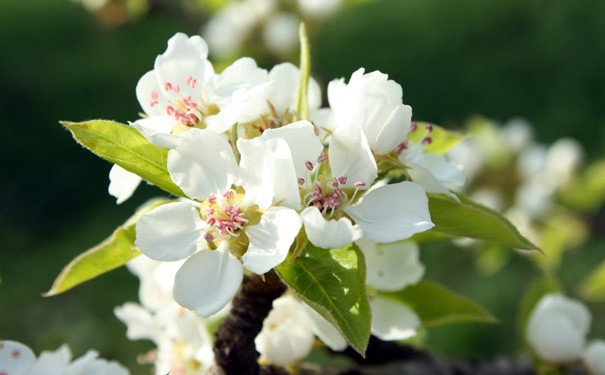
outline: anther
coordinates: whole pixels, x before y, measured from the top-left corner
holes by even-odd
[[[298,183],[299,185],[303,185],[305,182],[304,178],[298,178]]]
[[[432,132],[433,130],[433,125],[429,124],[426,125],[426,129],[428,132]]]
[[[172,90],[172,86],[171,83],[167,82],[166,82],[164,87],[165,89],[165,91],[170,91]]]
[[[311,171],[312,171],[314,166],[312,165],[314,164],[309,161],[305,161],[305,165],[308,170]]]
[[[318,157],[317,162],[318,163],[320,163],[328,159],[328,157],[324,154],[322,154]]]
[[[343,185],[346,184],[347,180],[347,176],[345,175],[340,177],[339,176],[338,180],[342,186]]]
[[[362,187],[366,185],[366,183],[362,181],[357,181],[359,182],[355,182],[354,185],[354,186],[358,187]]]
[[[418,127],[417,122],[411,122],[410,127],[410,131],[408,132],[414,132],[416,131]]]
[[[214,240],[214,238],[212,234],[210,233],[206,233],[204,236],[205,240],[208,242],[213,242]]]
[[[217,199],[215,195],[210,195],[207,199],[208,202],[212,204],[216,202],[216,198]]]
[[[428,137],[426,137],[422,139],[421,143],[424,145],[428,145],[432,143],[432,138]]]

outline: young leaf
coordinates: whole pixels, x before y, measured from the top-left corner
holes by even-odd
[[[136,223],[141,216],[146,213],[163,204],[171,202],[170,200],[158,200],[152,202],[138,210],[132,217],[127,220],[125,224],[116,229],[111,236],[96,246],[79,255],[66,266],[55,280],[51,288],[44,296],[53,296],[64,292],[82,283],[123,265],[128,261],[137,256],[141,253],[134,244],[136,236],[135,229]]]
[[[136,174],[145,180],[176,196],[185,197],[185,195],[177,185],[172,182],[166,166],[168,150],[156,146],[151,143],[133,127],[112,121],[96,120],[77,123],[61,122],[72,134],[75,140],[83,146],[102,158],[120,166],[126,170]]]
[[[495,323],[497,319],[484,309],[471,300],[463,296],[453,292],[440,285],[426,281],[422,281],[417,284],[409,286],[402,290],[397,292],[381,293],[382,296],[401,302],[412,309],[419,317],[424,328],[464,322]]]
[[[465,138],[465,134],[450,131],[436,125],[431,125],[433,129],[428,135],[431,139],[431,143],[426,147],[425,152],[441,154],[445,153],[459,142]],[[408,139],[414,142],[419,142],[426,132],[427,123],[417,122],[418,129],[408,135]]]
[[[439,232],[457,236],[495,242],[516,248],[530,250],[535,249],[539,250],[538,247],[522,236],[514,225],[500,213],[472,201],[462,195],[457,194],[460,202],[444,195],[428,194],[429,202],[429,208],[431,219],[435,225],[434,230]]]
[[[521,337],[525,337],[525,327],[530,314],[537,302],[545,295],[551,293],[563,293],[562,287],[559,281],[552,275],[545,275],[532,283],[525,293],[520,305],[518,322],[519,326],[519,332],[521,333]]]
[[[301,255],[291,262],[287,260],[276,268],[280,276],[295,292],[300,298],[336,327],[354,349],[364,355],[370,336],[371,314],[365,284],[365,277],[366,269],[363,254],[354,243],[340,249],[333,249],[329,250],[316,247],[309,243],[305,248]]]

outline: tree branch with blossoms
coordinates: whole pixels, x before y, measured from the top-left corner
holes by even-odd
[[[412,108],[402,102],[402,87],[382,72],[357,69],[346,83],[344,78],[331,81],[327,89],[329,107],[321,108],[321,92],[308,67],[308,48],[303,49],[301,68],[285,62],[268,71],[258,67],[254,59],[243,57],[217,74],[209,59],[205,40],[178,33],[168,41],[167,51],[157,57],[153,69],[141,77],[135,92],[146,116],[127,125],[103,120],[64,124],[77,142],[112,164],[109,191],[121,203],[129,198],[143,179],[173,196],[146,205],[102,243],[77,258],[65,268],[47,295],[57,294],[126,263],[141,279],[141,291],[162,291],[141,294],[141,304],[116,308],[116,315],[128,325],[129,338],[153,340],[159,348],[153,357],[156,372],[230,374],[282,374],[297,366],[317,342],[335,352],[352,351],[372,362],[379,340],[399,341],[413,338],[420,329],[461,322],[494,323],[497,319],[475,302],[437,283],[421,280],[425,269],[418,259],[420,244],[462,237],[528,250],[538,250],[505,216],[453,190],[466,182],[462,168],[444,155],[465,137],[433,124],[412,121]],[[453,373],[480,373],[479,367],[431,359],[426,353],[391,345],[388,352],[449,370]],[[587,326],[584,320],[578,329],[569,329],[582,344]],[[541,340],[528,337],[540,357],[552,362],[541,350]],[[223,318],[212,338],[205,326]],[[518,368],[520,373],[527,370],[523,362]]]

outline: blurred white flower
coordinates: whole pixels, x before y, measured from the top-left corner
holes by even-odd
[[[304,15],[313,18],[326,18],[331,16],[339,10],[342,5],[343,1],[341,0],[297,0],[298,7]]]
[[[268,49],[275,54],[279,56],[284,56],[293,51],[298,45],[299,36],[298,32],[300,24],[300,20],[295,15],[287,13],[279,13],[270,18],[265,24],[263,30],[263,39]]]
[[[549,363],[569,363],[580,359],[584,350],[586,337],[591,323],[591,314],[587,307],[579,301],[556,294],[548,294],[540,299],[529,316],[526,331],[526,338],[540,358]]]
[[[583,360],[584,364],[589,371],[590,375],[605,375],[605,340],[593,340],[588,346],[583,355]]]
[[[16,341],[0,341],[0,374],[13,375],[45,375],[52,374],[85,375],[127,375],[131,373],[128,370],[116,362],[98,358],[98,352],[90,349],[86,354],[72,362],[72,354],[70,349],[65,344],[55,351],[43,351],[37,359],[29,347],[17,342]]]

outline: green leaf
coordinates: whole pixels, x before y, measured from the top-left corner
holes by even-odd
[[[604,261],[582,281],[579,287],[579,292],[583,299],[590,301],[600,302],[605,301],[605,261]]]
[[[452,198],[443,195],[427,194],[429,201],[429,208],[431,219],[435,226],[432,230],[452,235],[500,243],[516,248],[530,250],[535,249],[539,250],[538,247],[522,236],[514,225],[500,213],[472,201],[462,195],[458,194],[459,202]]]
[[[366,267],[363,254],[354,243],[340,249],[333,249],[329,250],[316,247],[309,243],[300,256],[293,260],[289,265],[289,259],[276,268],[280,276],[294,291],[301,299],[336,327],[354,349],[363,355],[366,349],[370,335],[371,315],[365,284]]]
[[[103,159],[116,164],[128,171],[136,174],[145,180],[176,196],[187,197],[180,188],[172,182],[166,166],[168,150],[156,146],[151,143],[133,127],[115,122],[102,120],[75,123],[67,122],[61,122],[72,134],[75,140],[83,146]]]
[[[434,129],[426,135],[431,138],[432,142],[426,147],[425,152],[441,154],[445,153],[459,142],[465,138],[464,134],[447,130],[437,125],[431,125]],[[408,135],[408,139],[414,142],[419,142],[425,134],[428,123],[421,122],[417,122],[418,129]]]
[[[156,200],[138,210],[132,217],[127,220],[125,224],[116,229],[111,236],[96,246],[79,255],[68,264],[61,272],[54,282],[51,288],[44,296],[53,296],[64,292],[82,283],[123,265],[130,260],[141,254],[140,250],[134,244],[136,237],[135,229],[136,223],[141,216],[146,213],[163,204],[171,202],[170,200]]]
[[[449,324],[468,322],[491,323],[496,323],[497,319],[484,309],[471,300],[444,287],[434,283],[426,281],[422,281],[417,284],[409,286],[402,290],[397,292],[382,292],[381,296],[400,302],[404,304],[416,312],[425,328]]]
[[[518,321],[518,326],[521,337],[525,337],[525,327],[530,314],[537,302],[545,295],[551,293],[563,293],[563,288],[559,281],[552,275],[547,274],[534,281],[529,287],[525,293],[520,305]]]

